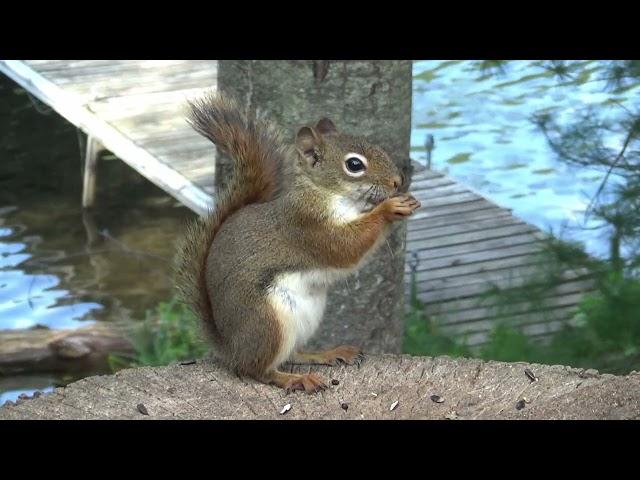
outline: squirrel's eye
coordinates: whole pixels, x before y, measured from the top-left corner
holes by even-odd
[[[365,167],[363,162],[359,159],[355,157],[350,157],[352,158],[347,159],[347,168],[352,172],[358,172],[362,170],[364,170]]]
[[[351,176],[360,176],[364,174],[367,168],[367,161],[365,157],[359,154],[349,153],[345,158],[344,165],[344,169],[347,174]]]

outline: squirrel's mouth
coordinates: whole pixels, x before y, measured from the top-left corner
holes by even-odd
[[[376,206],[385,200],[388,196],[384,189],[378,186],[373,186],[368,193],[366,197],[367,203],[373,206]]]

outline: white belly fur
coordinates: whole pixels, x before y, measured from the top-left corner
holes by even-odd
[[[281,325],[283,337],[283,344],[279,353],[273,363],[271,368],[276,368],[281,364],[289,359],[292,354],[302,348],[316,331],[322,319],[325,310],[328,288],[336,281],[347,276],[362,266],[381,243],[386,235],[382,234],[356,267],[348,269],[326,269],[284,274],[277,277],[268,294],[268,298]],[[339,223],[349,223],[362,214],[348,198],[337,196],[333,199],[332,208],[332,218]]]
[[[283,344],[279,353],[273,364],[274,369],[288,359],[291,354],[303,347],[316,331],[322,319],[326,304],[327,290],[335,281],[348,275],[354,269],[328,269],[304,272],[290,273],[278,276],[269,291],[268,298],[281,325],[283,336]]]

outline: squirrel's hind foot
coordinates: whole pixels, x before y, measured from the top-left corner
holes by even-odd
[[[283,373],[285,372],[274,371],[262,380],[266,383],[273,384],[283,389],[288,393],[298,390],[308,393],[316,393],[328,388],[328,386],[320,376],[314,373],[303,374]]]

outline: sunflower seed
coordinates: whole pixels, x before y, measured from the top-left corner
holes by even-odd
[[[340,382],[336,379],[332,379],[331,382],[331,384],[335,386],[338,385],[339,385]]]
[[[399,405],[399,401],[396,401],[392,403],[390,407],[390,411],[392,411]]]
[[[522,399],[516,403],[516,409],[519,410],[523,409],[525,406],[525,401]]]
[[[438,395],[433,395],[430,397],[433,402],[438,403],[443,403],[444,401],[444,399]]]
[[[347,403],[343,402],[341,404],[341,408],[346,411],[347,411],[349,407]]]
[[[525,375],[529,378],[531,382],[535,382],[539,380],[531,370],[527,368],[527,369],[524,370]]]
[[[149,415],[147,408],[144,406],[145,405],[141,403],[137,405],[137,409],[141,414],[145,415]]]

